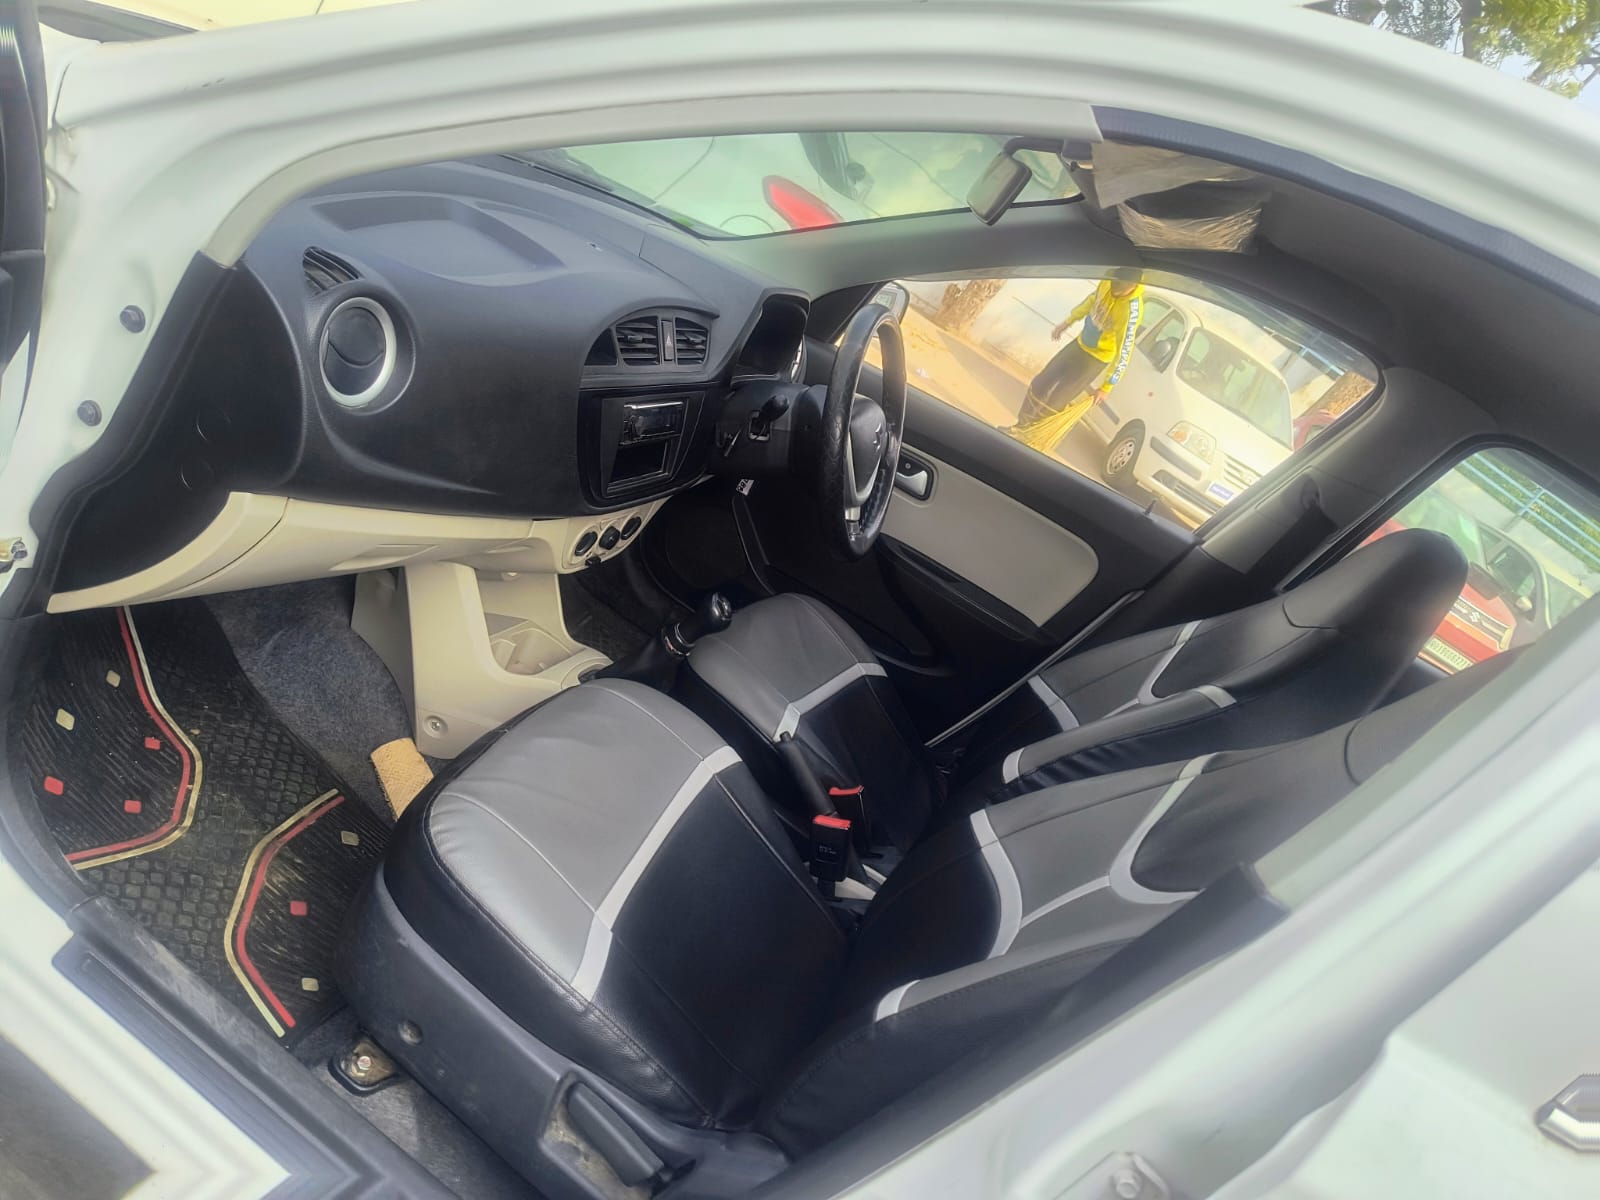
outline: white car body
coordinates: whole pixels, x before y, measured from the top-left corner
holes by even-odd
[[[1104,473],[1131,480],[1194,524],[1209,519],[1290,454],[1291,398],[1282,374],[1193,309],[1161,301],[1154,319],[1144,319],[1123,377],[1105,400],[1090,409],[1082,424],[1108,446]],[[1195,359],[1228,357],[1250,374],[1258,419],[1277,428],[1277,438],[1193,384]],[[1210,454],[1197,453],[1195,432],[1210,440]],[[1181,425],[1188,427],[1187,445],[1172,438]],[[1121,465],[1132,447],[1132,465]],[[1122,456],[1114,469],[1111,461],[1120,449]]]
[[[55,473],[126,429],[116,413],[195,256],[230,266],[281,205],[311,189],[365,170],[505,149],[767,129],[940,128],[1097,139],[1093,104],[1126,106],[1254,138],[1491,225],[1591,274],[1600,274],[1594,198],[1600,191],[1600,128],[1564,101],[1413,44],[1276,0],[1197,6],[1192,0],[1020,1],[1003,6],[867,0],[818,12],[778,0],[594,0],[583,6],[532,5],[523,0],[426,0],[413,4],[123,47],[54,40],[47,153],[52,195],[45,300],[35,357],[16,355],[0,389],[0,532],[37,562],[46,551],[29,513]],[[1401,1102],[1381,1112],[1441,1122],[1404,1147],[1359,1140],[1295,1196],[1460,1195],[1467,1179],[1484,1195],[1581,1193],[1585,1159],[1540,1143],[1526,1112],[1490,1089],[1498,1076],[1406,1022],[1556,896],[1586,880],[1598,834],[1590,785],[1600,761],[1592,714],[1594,628],[1525,689],[1535,716],[1490,727],[1453,752],[1437,733],[1365,795],[1402,788],[1400,812],[1372,802],[1281,848],[1258,872],[1263,887],[1294,902],[1285,920],[1250,945],[1173,986],[900,1157],[866,1183],[830,1186],[829,1195],[1105,1196],[1112,1156],[1147,1155],[1186,1194],[1264,1195],[1302,1169],[1364,1110],[1337,1094],[1286,1133],[1278,1121],[1319,1085],[1322,1068],[1395,1038],[1368,1083],[1366,1100],[1390,1084]],[[1510,980],[1547,999],[1584,994],[1573,973],[1592,959],[1568,943]],[[20,1012],[20,994],[46,997],[49,944],[0,982],[0,1010]],[[1524,1029],[1477,1024],[1469,1041],[1515,1059]],[[140,1194],[200,1195],[172,1174]],[[1522,1160],[1555,1164],[1555,1179],[1531,1183]],[[91,426],[74,415],[90,399],[105,416]],[[126,305],[141,309],[140,333],[117,320]],[[29,573],[25,563],[0,580],[1,597]],[[1466,1075],[1488,1098],[1461,1102]],[[23,1043],[31,1031],[12,1020],[2,1031]]]

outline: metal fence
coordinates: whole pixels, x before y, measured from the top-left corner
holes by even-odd
[[[1476,454],[1463,461],[1457,469],[1519,518],[1571,553],[1591,571],[1600,571],[1600,524],[1591,516],[1530,478],[1506,469],[1489,454]]]

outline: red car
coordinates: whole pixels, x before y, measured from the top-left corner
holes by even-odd
[[[1423,660],[1453,674],[1543,632],[1536,599],[1541,571],[1530,555],[1506,535],[1480,523],[1434,490],[1419,496],[1375,532],[1369,541],[1406,527],[1423,527],[1446,534],[1462,549],[1468,560],[1468,576],[1462,592],[1420,653]],[[1526,626],[1519,637],[1519,623]]]

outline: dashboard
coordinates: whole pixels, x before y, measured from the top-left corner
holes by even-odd
[[[736,383],[753,378],[787,378],[798,368],[808,314],[806,297],[717,257],[690,235],[511,160],[488,159],[393,170],[352,180],[295,201],[268,225],[232,272],[173,376],[153,442],[131,470],[89,499],[74,526],[56,588],[84,590],[134,575],[198,538],[239,494],[394,512],[567,523],[581,538],[625,527],[704,474],[719,412]]]

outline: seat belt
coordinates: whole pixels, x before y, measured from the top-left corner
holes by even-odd
[[[924,743],[940,770],[952,773],[960,755],[959,749],[941,751],[941,746],[996,708],[1026,685],[1028,681],[1064,658],[1120,611],[1144,593],[1140,590],[1126,593],[1115,601],[1080,631],[988,701]],[[948,759],[948,768],[943,764],[942,759]]]

